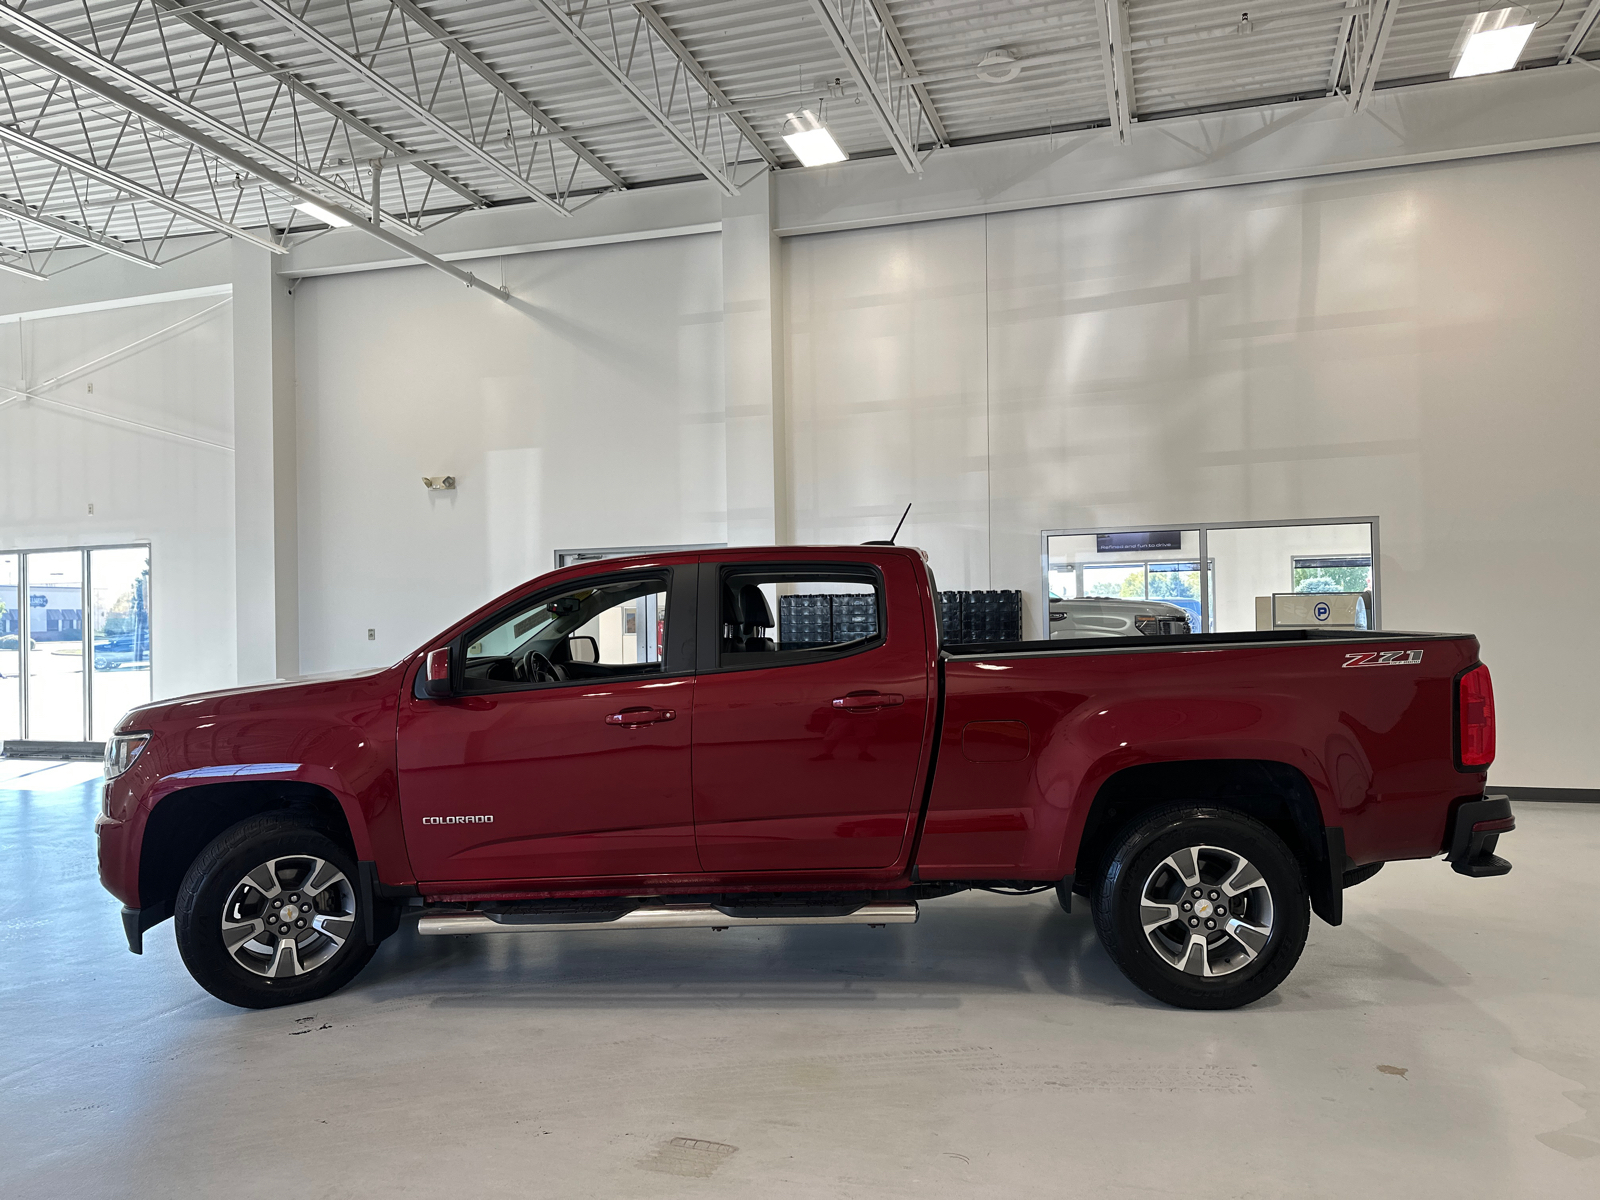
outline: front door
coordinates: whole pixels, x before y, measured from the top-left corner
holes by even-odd
[[[870,870],[895,864],[917,811],[916,787],[929,718],[929,658],[915,574],[909,561],[890,559],[884,576],[866,561],[702,564],[700,674],[696,683],[693,760],[695,828],[701,863],[706,871]]]
[[[456,695],[439,701],[411,695],[402,702],[399,725],[400,793],[407,843],[418,879],[425,882],[528,881],[698,871],[692,824],[690,737],[693,710],[692,637],[673,638],[674,622],[692,622],[693,567],[607,572],[532,594],[456,641],[452,648]]]

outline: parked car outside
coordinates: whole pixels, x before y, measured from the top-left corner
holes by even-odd
[[[95,671],[104,671],[120,668],[139,669],[149,669],[148,652],[136,646],[133,634],[96,642],[94,649],[93,662]]]

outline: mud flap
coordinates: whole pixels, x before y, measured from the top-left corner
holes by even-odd
[[[152,906],[144,908],[122,907],[121,914],[129,951],[137,955],[142,955],[142,935],[148,929],[171,917],[174,911],[173,901],[169,899]]]
[[[1333,927],[1342,924],[1344,870],[1346,862],[1345,838],[1342,827],[1329,827],[1325,833],[1325,846],[1321,860],[1312,864],[1308,879],[1311,904],[1315,914]]]

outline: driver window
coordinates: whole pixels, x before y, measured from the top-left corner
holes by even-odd
[[[472,637],[466,648],[463,684],[465,691],[497,690],[509,685],[557,684],[573,681],[632,678],[660,672],[666,639],[667,583],[665,576],[648,576],[580,586],[553,596],[546,595]]]

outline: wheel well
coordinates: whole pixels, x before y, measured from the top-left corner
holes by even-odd
[[[1262,760],[1198,760],[1140,765],[1115,773],[1101,786],[1090,809],[1076,860],[1075,890],[1087,894],[1097,883],[1120,832],[1143,813],[1176,801],[1191,801],[1230,808],[1256,818],[1278,835],[1298,858],[1312,887],[1327,874],[1327,843],[1324,823],[1314,790],[1301,771],[1285,763]]]
[[[343,810],[331,792],[312,784],[278,781],[242,781],[198,786],[171,793],[155,804],[145,828],[141,850],[139,877],[140,904],[147,907],[175,897],[186,871],[203,849],[222,833],[243,820],[268,812],[280,811],[312,822],[355,857],[353,838]]]

